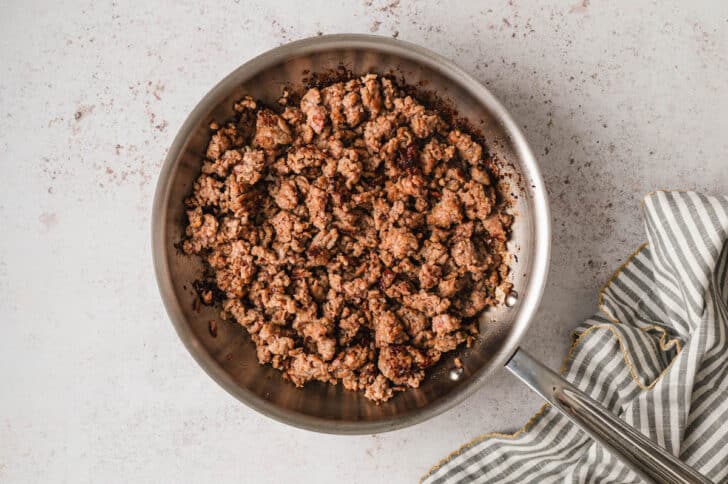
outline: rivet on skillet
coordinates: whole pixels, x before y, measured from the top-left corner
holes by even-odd
[[[454,381],[456,381],[460,380],[464,373],[463,368],[454,368],[450,370],[449,374],[449,378]]]
[[[513,307],[517,302],[519,297],[517,292],[516,291],[512,291],[506,296],[505,301],[506,306],[511,307]]]

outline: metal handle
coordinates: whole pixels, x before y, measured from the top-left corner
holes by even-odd
[[[617,417],[599,403],[575,387],[559,375],[542,364],[523,350],[519,348],[505,367],[545,399],[549,403],[619,458],[641,477],[649,482],[672,483],[711,483],[706,478]]]

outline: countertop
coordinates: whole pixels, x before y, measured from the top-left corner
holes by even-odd
[[[542,307],[522,345],[556,369],[568,348],[571,328],[596,309],[598,292],[609,276],[644,239],[639,205],[643,194],[660,187],[728,194],[728,2],[589,1],[407,2],[403,0],[347,2],[309,1],[129,2],[0,0],[0,325],[0,482],[375,482],[386,477],[392,482],[413,482],[442,457],[482,432],[516,430],[541,405],[537,397],[503,371],[462,405],[426,423],[392,433],[354,437],[322,435],[290,428],[261,416],[234,400],[201,370],[180,343],[162,307],[153,275],[150,251],[150,215],[153,190],[166,150],[186,115],[213,84],[249,58],[288,41],[324,33],[361,32],[395,37],[423,45],[454,60],[488,86],[519,121],[541,164],[552,202],[554,233],[550,275]]]

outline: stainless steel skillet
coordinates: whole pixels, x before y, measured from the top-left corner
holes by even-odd
[[[503,365],[647,479],[669,482],[703,482],[701,476],[618,419],[517,347],[535,313],[547,276],[550,245],[550,218],[546,192],[536,160],[519,128],[501,104],[482,85],[450,61],[414,44],[370,35],[330,35],[294,42],[267,52],[242,65],[212,89],[189,115],[171,146],[160,175],[153,207],[152,226],[153,256],[158,284],[166,309],[183,343],[206,372],[236,398],[267,416],[297,427],[323,432],[346,434],[364,434],[393,430],[424,421],[456,405],[485,383],[492,372]],[[516,216],[510,248],[513,254],[512,281],[516,292],[507,306],[486,312],[481,318],[481,335],[474,347],[460,355],[465,367],[461,370],[453,369],[452,356],[444,359],[419,389],[408,391],[379,406],[342,387],[313,383],[300,390],[282,380],[275,369],[259,365],[244,332],[232,325],[218,325],[217,337],[210,336],[207,322],[218,317],[216,309],[203,307],[199,312],[193,309],[191,283],[200,276],[200,262],[181,255],[174,245],[182,238],[185,220],[182,204],[199,172],[211,121],[231,117],[233,101],[247,94],[274,104],[283,86],[300,86],[309,73],[330,71],[342,64],[354,73],[379,72],[402,76],[409,85],[422,85],[447,100],[486,137],[490,150],[502,164],[509,180]]]

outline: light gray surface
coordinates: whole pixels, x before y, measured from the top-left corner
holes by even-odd
[[[158,298],[149,255],[149,214],[156,173],[177,127],[207,89],[244,60],[285,41],[323,33],[375,31],[419,43],[449,57],[487,84],[521,122],[540,160],[552,198],[555,234],[550,278],[539,319],[533,324],[524,344],[532,354],[556,368],[566,350],[575,321],[593,312],[599,287],[643,238],[638,210],[641,195],[656,188],[692,188],[713,193],[728,193],[728,4],[718,1],[682,6],[684,2],[556,2],[466,3],[353,2],[341,7],[324,2],[241,2],[178,2],[99,5],[94,2],[57,2],[51,11],[42,2],[0,2],[0,303],[0,482],[149,482],[174,481],[271,482],[306,478],[320,482],[367,482],[385,474],[397,481],[413,481],[441,457],[480,432],[518,428],[539,405],[537,398],[505,372],[458,408],[422,425],[389,434],[360,437],[324,436],[288,428],[257,415],[230,397],[200,370],[177,339]]]

